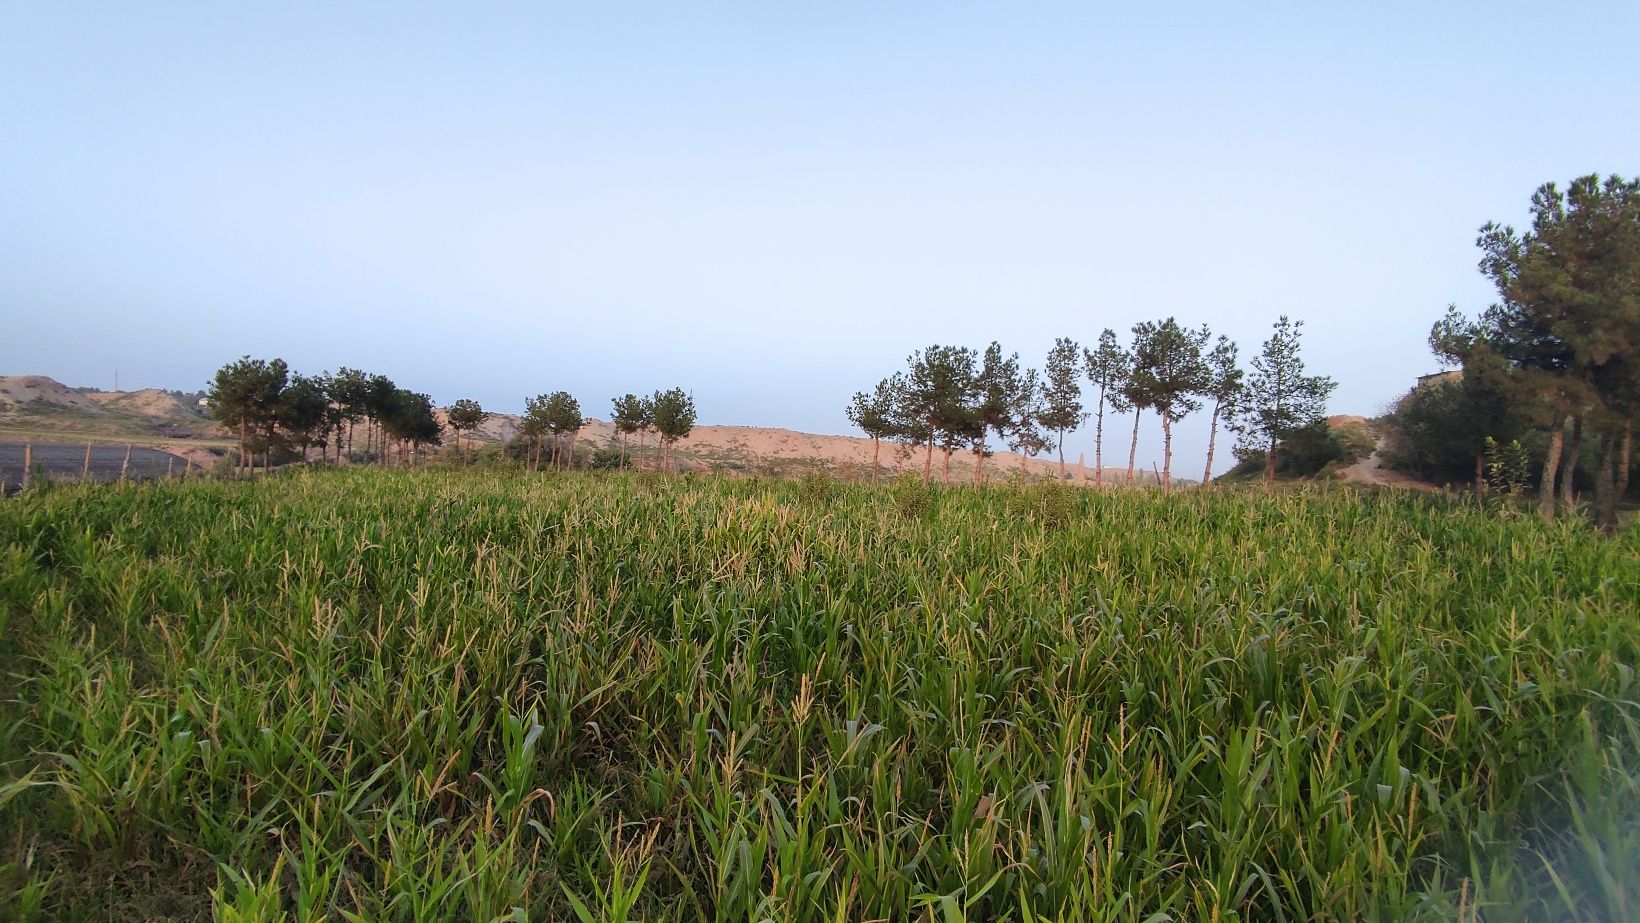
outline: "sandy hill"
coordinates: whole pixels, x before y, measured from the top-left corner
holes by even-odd
[[[128,392],[110,392],[72,388],[46,376],[25,375],[21,376],[0,376],[0,426],[38,439],[58,434],[69,439],[84,437],[131,439],[139,441],[183,439],[222,435],[219,427],[196,407],[163,390],[151,388]]]
[[[48,377],[33,375],[18,376],[0,376],[0,411],[10,411],[38,401],[48,405],[96,412],[101,406],[91,393],[77,391]]]
[[[163,390],[150,388],[132,392],[96,392],[90,396],[101,405],[110,410],[140,416],[185,419],[199,416],[197,409],[186,405],[172,394]]]

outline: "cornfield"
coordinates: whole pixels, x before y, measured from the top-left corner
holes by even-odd
[[[1317,489],[1284,493],[1080,491],[1053,486],[960,488],[656,476],[337,470],[228,481],[37,489],[0,505],[0,914],[20,919],[845,921],[1620,920],[1640,918],[1640,541],[1426,498]]]

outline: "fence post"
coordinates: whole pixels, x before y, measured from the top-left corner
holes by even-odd
[[[92,442],[88,440],[86,444],[86,448],[82,468],[82,483],[89,482],[89,470],[91,462],[92,450]]]
[[[174,456],[168,458],[167,469],[167,473],[166,477],[168,480],[172,478],[174,473]]]
[[[23,464],[23,469],[21,479],[21,488],[26,491],[30,486],[32,462],[32,446],[31,442],[26,442],[24,447]]]
[[[119,478],[119,482],[123,485],[127,479],[127,472],[132,451],[132,445],[128,443],[127,449],[122,464]]]

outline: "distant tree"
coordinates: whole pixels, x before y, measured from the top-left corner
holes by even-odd
[[[1262,353],[1251,361],[1252,370],[1232,427],[1240,436],[1239,452],[1263,450],[1266,461],[1265,479],[1267,485],[1273,485],[1276,468],[1276,451],[1278,443],[1323,419],[1326,400],[1337,384],[1329,377],[1305,375],[1305,366],[1299,351],[1303,323],[1282,315],[1275,324],[1273,335],[1263,344]]]
[[[545,431],[551,437],[553,467],[566,467],[573,462],[574,437],[585,424],[578,401],[566,391],[557,391],[547,396],[542,416]],[[567,460],[564,456],[564,441],[567,435],[569,443]]]
[[[1460,366],[1458,374],[1422,382],[1402,397],[1383,419],[1385,464],[1435,482],[1471,480],[1478,491],[1486,491],[1487,438],[1502,446],[1518,440],[1530,447],[1533,459],[1541,464],[1545,439],[1534,438],[1534,432],[1546,429],[1551,405],[1523,385],[1539,376],[1521,373],[1495,348],[1484,325],[1467,319],[1452,306],[1432,328],[1428,344],[1443,364]],[[1571,492],[1571,476],[1562,479],[1567,493]]]
[[[971,443],[975,458],[974,484],[983,483],[983,459],[989,454],[987,447],[989,434],[995,432],[999,440],[1005,440],[1015,426],[1015,416],[1020,410],[1022,383],[1017,352],[1004,358],[999,342],[993,341],[983,353],[980,370],[975,381]]]
[[[896,372],[887,380],[887,387],[894,396],[890,414],[888,438],[901,445],[901,456],[909,456],[914,449],[930,445],[933,435],[925,409],[910,394],[911,383],[908,372]]]
[[[926,485],[931,478],[932,452],[937,441],[945,452],[947,478],[950,453],[968,440],[973,425],[970,401],[975,388],[977,354],[972,348],[934,345],[913,353],[909,358],[904,387],[900,393],[902,403],[896,415],[906,423],[902,432],[919,434],[926,443],[923,480]]]
[[[629,393],[613,399],[612,424],[620,440],[621,454],[619,467],[623,469],[626,465],[628,437],[635,433],[639,433],[647,426],[647,412],[645,402],[634,394]]]
[[[457,452],[460,453],[461,443],[461,436],[463,432],[471,433],[492,416],[475,400],[463,398],[456,401],[446,411],[446,417],[449,426],[455,435]]]
[[[525,399],[525,411],[518,428],[518,437],[526,441],[525,461],[534,470],[540,470],[540,451],[543,439],[550,431],[550,422],[551,414],[549,393]]]
[[[239,432],[239,469],[249,470],[251,437],[253,433],[259,434],[274,425],[280,400],[288,380],[288,367],[282,359],[263,360],[245,356],[218,369],[207,391],[211,412],[218,422]]]
[[[679,388],[675,388],[662,392],[656,392],[651,399],[653,423],[659,435],[663,449],[662,466],[666,467],[671,460],[671,453],[677,441],[688,436],[696,421],[696,409],[691,395]]]
[[[1171,486],[1171,426],[1201,405],[1192,397],[1205,389],[1208,374],[1201,351],[1209,335],[1207,328],[1192,330],[1181,327],[1174,318],[1170,317],[1160,322],[1143,322],[1135,327],[1136,346],[1131,376],[1136,390],[1144,394],[1146,405],[1156,411],[1161,420],[1164,437],[1164,459],[1161,478],[1164,489]]]
[[[652,395],[641,398],[641,422],[638,430],[639,440],[639,456],[642,456],[647,435],[655,431],[655,408]]]
[[[367,429],[367,451],[375,449],[381,464],[385,465],[387,460],[386,435],[383,425],[387,417],[399,411],[400,390],[391,379],[384,375],[376,374],[369,376],[367,383],[366,415],[370,425]]]
[[[1140,426],[1144,410],[1150,409],[1149,396],[1142,381],[1134,377],[1130,376],[1119,389],[1120,404],[1133,413],[1134,417],[1131,433],[1129,454],[1124,481],[1131,486],[1135,483],[1136,457]]]
[[[1096,455],[1095,462],[1095,481],[1102,484],[1102,439],[1103,417],[1107,403],[1115,413],[1125,412],[1128,406],[1122,392],[1129,377],[1131,358],[1118,342],[1116,333],[1108,327],[1101,332],[1096,350],[1084,350],[1085,371],[1098,393],[1095,438]]]
[[[1510,393],[1487,385],[1486,362],[1478,352],[1460,378],[1438,379],[1420,384],[1398,399],[1382,420],[1384,465],[1434,483],[1473,482],[1478,491],[1486,490],[1487,439],[1504,446],[1519,441],[1535,465],[1540,462],[1547,440],[1539,430],[1535,413],[1520,409]]]
[[[413,465],[418,461],[421,447],[425,445],[438,446],[442,441],[442,430],[435,415],[433,401],[429,395],[395,387],[386,398],[381,400],[377,410],[382,436],[382,457],[385,465],[387,439],[394,439],[401,462]]]
[[[369,376],[364,372],[346,367],[341,367],[331,382],[331,394],[346,425],[346,452],[351,455],[353,448],[353,428],[356,423],[369,417],[370,393]]]
[[[1220,422],[1226,415],[1233,417],[1235,407],[1244,386],[1245,373],[1238,366],[1238,349],[1236,344],[1221,334],[1205,358],[1207,374],[1202,394],[1214,402],[1210,422],[1210,435],[1202,487],[1211,487],[1217,429]]]
[[[282,392],[275,413],[277,424],[292,444],[299,448],[305,462],[310,447],[316,443],[322,444],[324,433],[328,425],[331,399],[326,387],[326,379],[322,376],[307,376],[298,374],[291,377]]]
[[[1043,376],[1042,413],[1039,418],[1041,425],[1055,433],[1059,460],[1059,478],[1064,479],[1066,473],[1063,445],[1065,432],[1076,429],[1088,417],[1080,401],[1080,350],[1077,343],[1068,338],[1061,337],[1056,340],[1047,357]]]
[[[1011,417],[1011,428],[1008,434],[1008,444],[1010,449],[1019,455],[1021,473],[1026,470],[1027,460],[1053,447],[1053,441],[1041,423],[1044,406],[1043,389],[1038,370],[1028,367],[1021,374]]]
[[[879,382],[870,393],[856,392],[844,412],[853,425],[863,431],[872,442],[873,450],[872,481],[877,482],[879,468],[881,439],[894,436],[894,413],[899,397],[897,390],[900,379],[892,377]]]
[[[1519,405],[1533,413],[1549,437],[1539,481],[1539,511],[1546,519],[1555,516],[1557,484],[1563,502],[1571,500],[1579,445],[1586,433],[1596,449],[1594,519],[1605,531],[1615,529],[1617,501],[1625,490],[1632,465],[1632,434],[1640,408],[1640,260],[1640,180],[1590,175],[1576,178],[1564,191],[1552,182],[1539,187],[1531,201],[1532,226],[1524,233],[1492,222],[1482,228],[1477,243],[1483,253],[1479,268],[1495,285],[1500,299],[1472,326],[1473,338],[1507,362]]]

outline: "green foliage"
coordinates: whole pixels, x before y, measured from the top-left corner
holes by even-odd
[[[1279,456],[1275,446],[1323,420],[1326,401],[1337,385],[1330,377],[1307,375],[1300,351],[1303,321],[1294,321],[1284,314],[1276,322],[1272,336],[1264,342],[1261,353],[1251,361],[1252,369],[1231,426],[1241,437],[1237,447],[1238,457],[1246,458],[1258,450],[1267,454],[1267,477],[1274,477],[1277,468],[1270,458]]]
[[[685,437],[691,432],[696,421],[696,409],[692,396],[680,388],[673,388],[666,391],[656,392],[649,401],[650,416],[663,444],[670,445]]]
[[[437,445],[442,443],[441,428],[434,413],[433,401],[429,395],[395,388],[377,405],[377,417],[385,433],[397,440],[418,445]]]
[[[1517,438],[1504,447],[1490,436],[1484,439],[1485,485],[1488,491],[1510,497],[1517,497],[1523,494],[1530,484],[1530,457]]]
[[[1289,433],[1276,447],[1274,474],[1286,478],[1304,478],[1324,475],[1351,464],[1371,454],[1376,442],[1364,427],[1334,428],[1324,419]],[[1226,479],[1235,480],[1255,477],[1270,470],[1265,450],[1238,446],[1236,453],[1239,464],[1225,474]]]
[[[806,471],[798,480],[799,493],[806,503],[817,506],[822,506],[831,500],[836,494],[837,481],[823,471]]]
[[[260,437],[265,445],[272,435],[289,374],[288,366],[282,359],[264,360],[245,357],[224,366],[217,371],[208,389],[209,405],[213,416],[219,423],[240,435],[240,456],[255,449],[252,436]]]
[[[450,427],[458,433],[473,431],[491,417],[491,414],[483,409],[478,401],[463,398],[456,401],[446,409],[446,417]]]
[[[905,422],[901,432],[916,434],[920,441],[954,449],[966,443],[975,429],[973,401],[978,371],[978,354],[972,348],[936,345],[914,352],[908,359],[908,368],[900,393],[902,405],[899,415]]]
[[[0,804],[0,885],[50,919],[633,920],[1573,920],[1630,920],[1640,895],[1640,772],[1638,532],[1607,540],[1576,526],[1384,492],[1109,491],[831,484],[821,504],[797,481],[564,474],[553,478],[469,468],[303,470],[275,479],[62,488],[0,505]]]
[[[906,519],[922,518],[931,514],[937,501],[939,488],[908,473],[896,478],[889,488],[889,497],[897,514]]]
[[[1097,349],[1084,351],[1084,364],[1086,373],[1097,392],[1095,419],[1095,479],[1103,480],[1103,422],[1107,405],[1114,413],[1125,413],[1130,409],[1126,396],[1132,369],[1133,358],[1120,344],[1114,330],[1106,327],[1099,336]]]
[[[1158,322],[1141,322],[1133,327],[1134,342],[1129,393],[1139,396],[1138,404],[1154,410],[1168,422],[1176,422],[1200,406],[1193,396],[1206,390],[1210,380],[1209,371],[1203,359],[1203,348],[1209,336],[1207,328],[1192,330],[1180,326],[1174,317]]]
[[[1194,396],[1205,391],[1209,385],[1210,373],[1203,357],[1203,348],[1210,334],[1205,326],[1196,331],[1181,327],[1173,317],[1160,322],[1143,322],[1133,327],[1134,340],[1133,360],[1126,391],[1129,400],[1137,407],[1146,407],[1156,410],[1162,421],[1164,440],[1162,479],[1164,487],[1171,484],[1172,425],[1201,406]]]
[[[625,456],[619,445],[606,445],[599,447],[593,451],[587,463],[590,468],[597,470],[620,470],[624,465]]]
[[[554,466],[561,466],[573,461],[565,437],[572,439],[585,423],[578,401],[566,391],[558,391],[525,399],[525,413],[519,427],[520,440],[538,456],[542,442],[546,439]]]
[[[632,435],[646,428],[652,424],[650,403],[631,393],[612,399],[612,423],[617,432],[626,435]]]
[[[1080,349],[1077,343],[1069,338],[1057,338],[1047,357],[1043,374],[1042,406],[1037,418],[1042,427],[1055,433],[1062,469],[1064,433],[1075,429],[1088,418],[1081,402],[1080,373]]]
[[[1481,228],[1477,244],[1483,253],[1479,268],[1494,284],[1500,299],[1474,321],[1452,308],[1431,330],[1430,345],[1445,361],[1463,364],[1466,379],[1490,368],[1488,387],[1497,395],[1492,408],[1477,405],[1474,454],[1481,453],[1480,436],[1502,437],[1519,416],[1548,435],[1539,478],[1539,512],[1547,519],[1556,514],[1556,489],[1569,498],[1576,466],[1561,470],[1563,453],[1578,450],[1563,444],[1562,430],[1569,419],[1600,453],[1595,465],[1593,517],[1604,529],[1616,528],[1617,502],[1628,486],[1635,422],[1640,413],[1640,277],[1640,180],[1588,175],[1575,179],[1564,191],[1552,182],[1539,187],[1531,199],[1532,227],[1523,232],[1492,222]]]
[[[323,376],[309,376],[298,374],[292,377],[280,396],[275,411],[276,424],[291,442],[303,449],[315,444],[323,444],[333,421],[330,413],[332,399],[329,392],[327,379]]]
[[[894,420],[895,406],[899,400],[898,387],[901,379],[896,376],[879,382],[871,393],[855,392],[845,410],[845,414],[850,423],[874,440],[893,436],[896,431]]]

